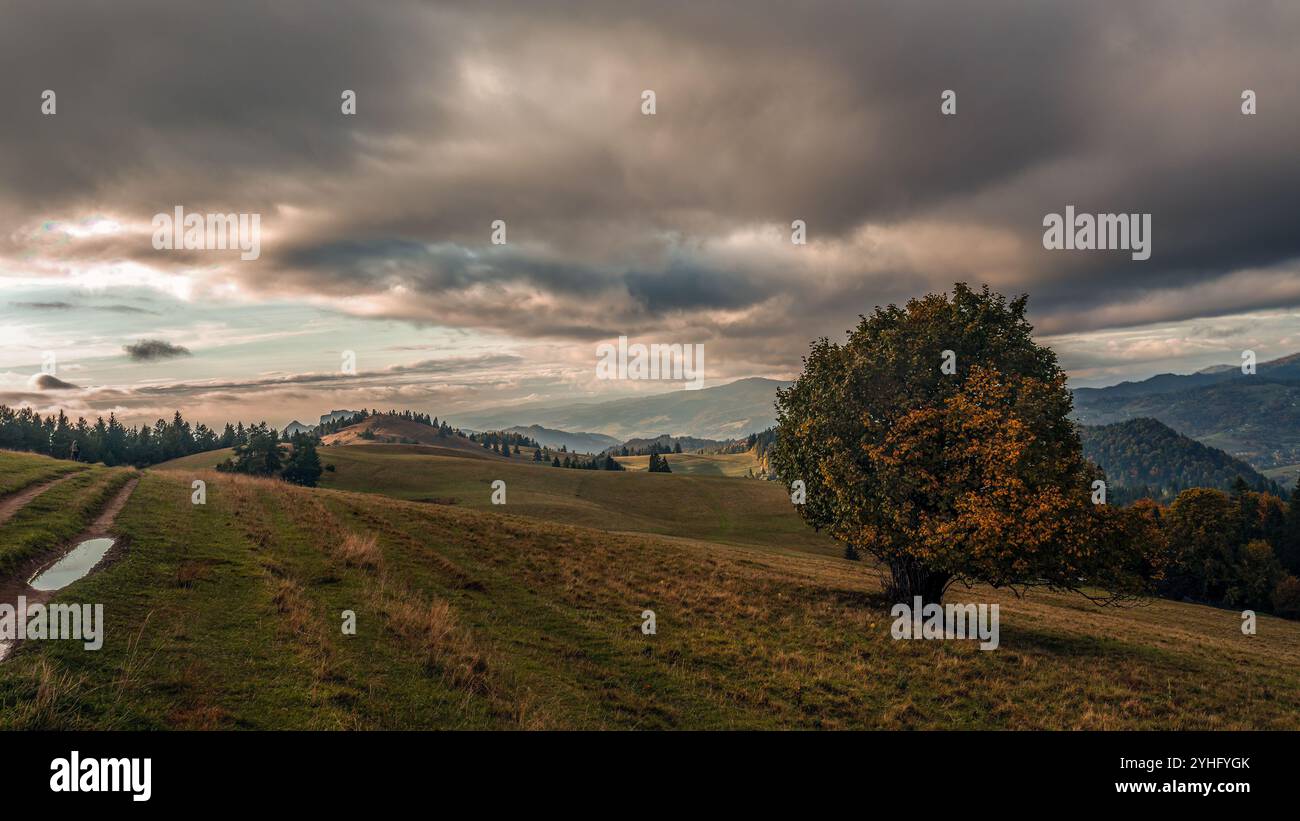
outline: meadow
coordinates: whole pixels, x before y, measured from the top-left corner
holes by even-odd
[[[717,464],[713,471],[701,469],[654,475],[643,471],[648,457],[623,457],[619,461],[640,462],[643,470],[622,472],[567,469],[532,462],[529,449],[512,458],[456,452],[429,445],[361,444],[320,448],[321,463],[335,467],[322,474],[320,483],[323,488],[381,494],[398,499],[508,514],[611,531],[627,531],[685,537],[719,543],[840,555],[844,549],[805,525],[793,511],[787,491],[776,482],[722,478],[740,461],[733,455],[707,457],[670,454],[671,466]],[[229,454],[219,451],[209,454],[197,454],[160,465],[159,470],[191,472],[214,466]],[[507,504],[500,506],[491,504],[492,481],[505,480]]]
[[[513,728],[624,729],[848,728],[1155,729],[1300,728],[1300,624],[1261,616],[1256,636],[1243,636],[1238,612],[1167,601],[1104,609],[1077,595],[953,589],[949,600],[995,602],[1001,606],[1001,647],[987,653],[964,641],[895,641],[876,567],[842,559],[830,543],[802,543],[792,535],[802,526],[776,483],[703,476],[583,471],[351,446],[321,451],[336,468],[328,488],[312,489],[204,470],[193,464],[146,471],[112,527],[122,544],[114,560],[60,593],[64,601],[105,603],[108,633],[102,651],[86,652],[76,642],[26,642],[0,665],[0,728],[209,729]],[[67,520],[53,519],[42,546],[79,531],[95,514],[95,489],[124,479],[129,472],[87,467],[88,485],[69,490]],[[0,526],[0,544],[40,524],[21,512]],[[43,457],[2,454],[35,474],[63,465]],[[508,504],[491,506],[489,483],[496,477],[508,481]],[[191,504],[192,479],[207,482],[206,505]],[[655,612],[656,634],[641,631],[646,609]],[[355,614],[355,636],[344,633],[345,610]]]

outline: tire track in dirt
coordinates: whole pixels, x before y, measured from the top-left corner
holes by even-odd
[[[73,472],[50,481],[36,483],[13,493],[0,500],[0,524],[5,523],[39,495],[77,474]]]
[[[33,589],[28,583],[40,568],[53,565],[85,540],[108,535],[108,531],[127,502],[139,482],[139,478],[132,478],[126,482],[101,510],[85,531],[60,548],[57,556],[47,555],[34,560],[21,568],[19,573],[8,579],[0,579],[0,602],[12,602],[16,604],[20,595],[24,598],[27,606],[46,603],[56,595],[57,590],[43,591]],[[114,544],[109,553],[84,575],[90,575],[118,557],[121,549],[120,544]],[[8,641],[0,640],[0,662],[4,662],[21,640]],[[27,500],[17,506],[10,516],[43,491],[38,490],[30,494]],[[46,484],[46,489],[62,479]],[[15,499],[16,494],[5,500],[7,502]]]
[[[124,507],[139,482],[139,477],[128,480],[112,499],[107,503],[85,532],[79,537],[78,541],[97,536],[107,535],[117,516]]]

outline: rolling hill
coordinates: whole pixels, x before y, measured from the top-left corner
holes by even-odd
[[[1225,364],[1202,369],[1194,374],[1161,374],[1136,382],[1127,381],[1103,388],[1078,388],[1073,391],[1076,401],[1086,404],[1102,401],[1109,401],[1177,392],[1251,377],[1241,372],[1240,365]],[[1278,381],[1291,381],[1300,380],[1300,352],[1258,364],[1254,375]]]
[[[973,642],[895,642],[876,566],[790,548],[786,533],[750,531],[764,543],[723,543],[699,536],[628,532],[617,517],[592,528],[525,515],[529,481],[609,483],[626,512],[685,531],[716,528],[718,510],[701,517],[688,500],[713,484],[763,488],[772,483],[671,475],[552,470],[452,457],[419,457],[376,445],[338,447],[359,462],[338,474],[384,493],[305,488],[229,474],[205,473],[207,504],[192,505],[189,473],[148,469],[112,526],[126,549],[60,594],[58,600],[103,602],[108,621],[102,650],[87,653],[74,641],[23,643],[0,667],[0,729],[30,729],[810,728],[1297,729],[1300,725],[1300,624],[1260,615],[1258,636],[1243,636],[1234,611],[1160,600],[1138,608],[1100,608],[1078,596],[1031,592],[1023,596],[979,587],[961,594],[1001,607],[1001,644],[996,652],[981,652]],[[485,496],[493,471],[515,467],[521,496],[500,507],[436,504],[398,499],[448,469],[459,462],[470,496]],[[71,494],[85,504],[64,506],[60,533],[75,533],[98,512],[94,488],[120,478],[102,469]],[[0,526],[0,544],[45,519],[21,512]],[[43,456],[14,455],[30,476],[54,475],[59,464]],[[412,480],[405,465],[383,459],[423,459],[430,469]],[[344,611],[356,615],[355,635],[339,630]],[[655,612],[656,632],[642,632],[644,610]]]
[[[467,456],[473,458],[509,461],[462,435],[440,435],[438,428],[398,416],[380,414],[321,437],[323,461],[329,461],[324,456],[337,446],[367,445],[411,446],[416,445],[426,446],[426,453]]]
[[[1279,493],[1278,485],[1245,463],[1216,448],[1210,447],[1180,434],[1154,419],[1142,418],[1096,427],[1081,427],[1080,432],[1084,455],[1106,471],[1110,502],[1124,503],[1145,495],[1167,504],[1182,490],[1192,487],[1211,487],[1229,491],[1239,475],[1255,490]]]
[[[673,473],[690,478],[668,483],[646,472],[648,457],[619,457],[628,473],[565,469],[534,463],[528,454],[507,459],[475,445],[467,451],[424,445],[359,442],[320,449],[321,462],[334,467],[319,478],[323,488],[376,493],[399,499],[512,514],[561,523],[712,540],[722,543],[767,545],[828,555],[840,555],[843,547],[805,526],[791,507],[787,491],[776,482],[720,480],[747,476],[757,463],[751,453],[717,455],[669,454]],[[187,456],[158,465],[155,469],[195,474],[212,469],[231,454],[228,449]],[[506,482],[508,504],[505,508],[491,504],[491,483],[498,479]],[[639,501],[652,498],[656,502],[647,508]]]
[[[1300,382],[1278,381],[1259,374],[1170,392],[1131,396],[1121,395],[1094,395],[1081,401],[1076,394],[1074,418],[1084,425],[1104,425],[1143,417],[1156,419],[1179,433],[1221,450],[1262,470],[1300,462]]]
[[[620,444],[619,440],[602,434],[556,430],[534,424],[529,426],[515,426],[505,429],[504,432],[524,435],[546,448],[557,449],[564,447],[569,452],[591,454],[598,454],[609,448]]]
[[[730,454],[719,454],[671,453],[666,455],[671,472],[675,474],[693,476],[723,476],[737,478],[755,478],[760,472],[760,463],[752,451]],[[637,456],[617,457],[617,461],[630,471],[648,471],[649,456]]]
[[[771,427],[775,420],[775,391],[789,383],[763,378],[748,378],[725,385],[697,390],[676,390],[647,396],[601,402],[550,407],[525,405],[460,414],[456,421],[458,425],[476,430],[500,430],[519,425],[536,425],[568,431],[591,431],[623,441],[635,437],[653,437],[664,433],[718,440],[736,438]]]
[[[1074,418],[1083,425],[1098,426],[1145,417],[1158,420],[1179,433],[1216,448],[1282,480],[1293,479],[1300,464],[1300,353],[1258,364],[1255,375],[1243,375],[1239,366],[1224,365],[1185,375],[1162,374],[1140,382],[1127,382],[1105,388],[1082,388],[1074,390]]]

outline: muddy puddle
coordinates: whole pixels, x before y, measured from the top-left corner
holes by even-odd
[[[43,604],[51,600],[60,590],[90,574],[103,561],[119,539],[106,535],[137,484],[138,479],[132,479],[123,486],[73,547],[52,560],[9,579],[0,579],[0,602],[15,607],[21,595],[29,609],[35,604]],[[0,663],[10,654],[18,642],[0,638]]]
[[[35,590],[45,592],[56,591],[84,577],[102,560],[114,543],[113,538],[93,538],[82,542],[47,568],[39,572],[28,581],[28,585]]]
[[[25,598],[27,606],[48,601],[54,593],[89,574],[104,558],[117,540],[107,537],[85,539],[58,559],[39,570],[28,579],[26,585],[29,589]],[[4,661],[17,642],[0,638],[0,662]]]

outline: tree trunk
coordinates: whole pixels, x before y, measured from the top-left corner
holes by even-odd
[[[923,606],[931,603],[942,604],[942,596],[951,579],[950,574],[928,569],[911,558],[897,558],[889,561],[891,579],[886,588],[885,593],[891,601],[905,603],[912,607],[915,597],[921,596]]]

